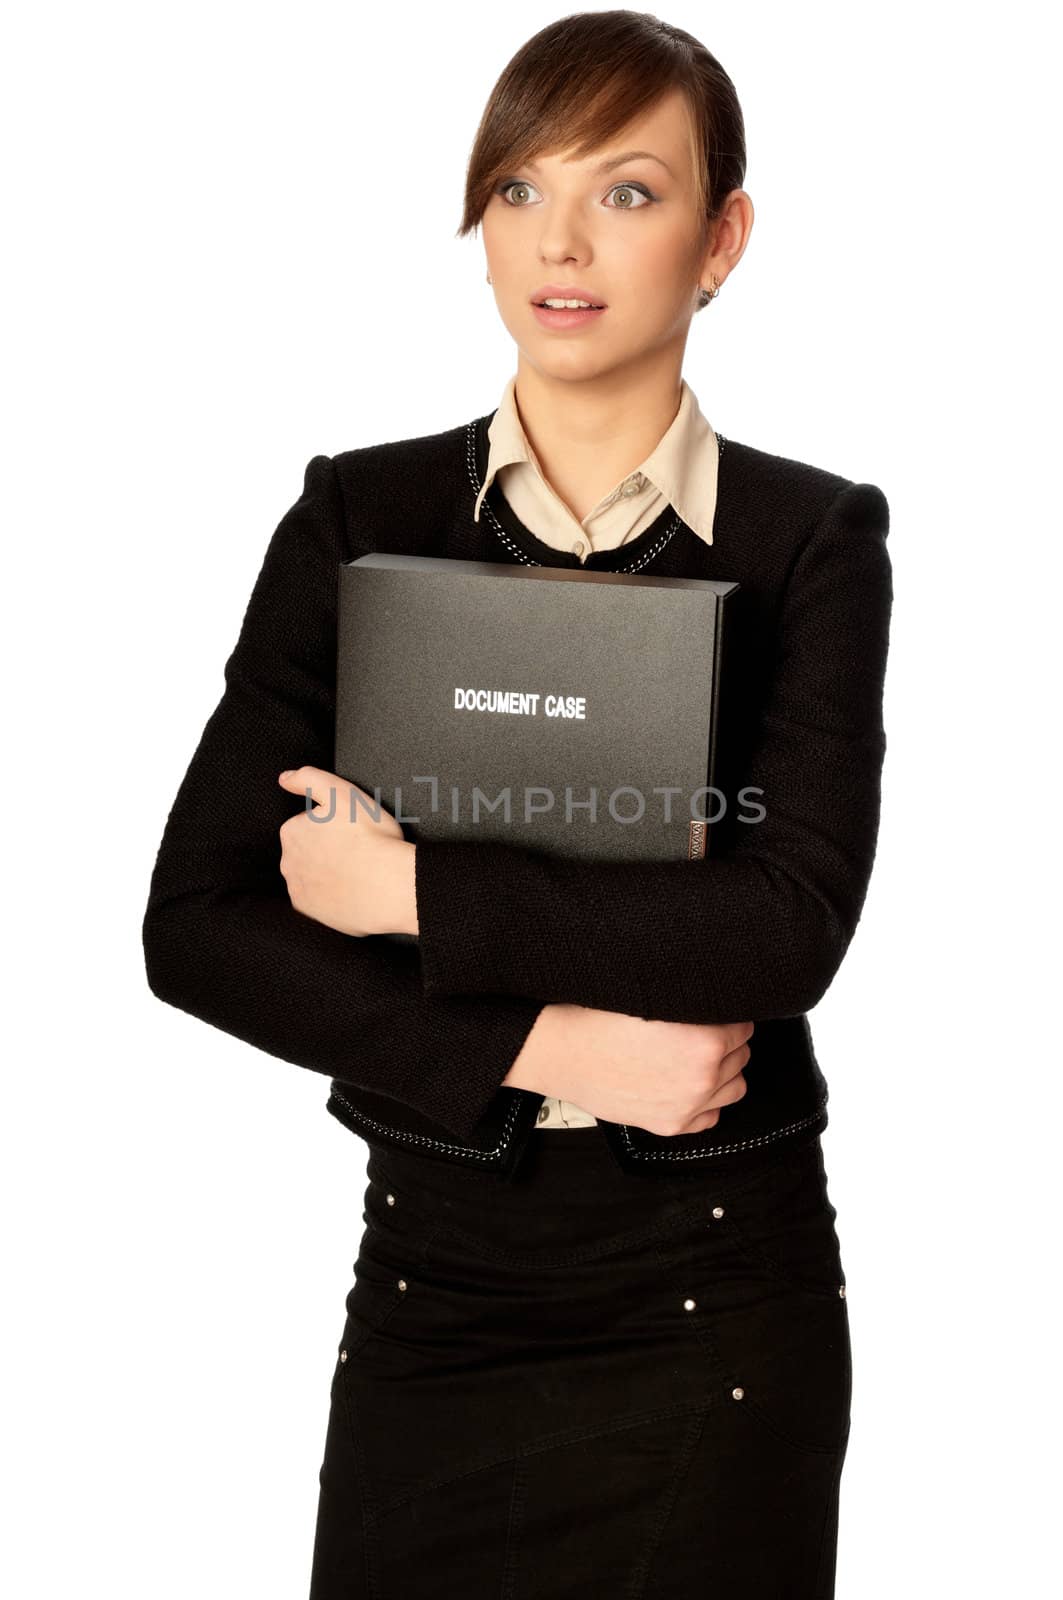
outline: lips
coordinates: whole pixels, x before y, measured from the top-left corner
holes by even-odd
[[[541,327],[560,333],[569,330],[574,331],[588,326],[604,316],[606,307],[602,306],[590,306],[558,309],[532,302],[532,308],[535,318]]]
[[[531,303],[540,307],[547,299],[574,299],[588,302],[593,309],[604,309],[606,302],[601,302],[593,292],[577,286],[544,285],[531,296]]]

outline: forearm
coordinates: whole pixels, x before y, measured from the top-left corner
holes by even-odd
[[[521,995],[678,1022],[719,1023],[797,1015],[813,1008],[827,988],[845,952],[850,932],[831,908],[782,869],[761,860],[625,864],[562,861],[492,843],[442,846],[418,844],[422,975],[426,995]],[[426,939],[425,925],[450,931]]]
[[[150,901],[143,923],[148,985],[159,998],[279,1058],[410,1105],[461,1138],[468,1136],[515,1062],[539,1012],[539,1002],[513,999],[429,999],[423,994],[416,949],[380,939],[354,939],[297,913],[283,894],[227,888]]]

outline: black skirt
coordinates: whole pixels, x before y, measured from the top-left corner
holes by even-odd
[[[509,1177],[371,1145],[361,1240],[333,1372],[309,1600],[580,1600],[718,1596],[723,1600],[820,1600],[833,1596],[840,1479],[850,1427],[851,1359],[843,1270],[819,1136],[788,1148],[766,1147],[738,1169],[648,1177],[622,1173],[597,1128],[534,1132],[519,1166]]]

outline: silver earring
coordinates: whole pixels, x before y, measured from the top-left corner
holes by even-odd
[[[709,291],[703,287],[699,289],[699,294],[698,299],[699,307],[703,307],[707,305],[719,294],[720,288],[719,280],[715,274],[712,274],[712,287]]]

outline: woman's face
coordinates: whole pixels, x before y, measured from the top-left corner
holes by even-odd
[[[481,228],[499,314],[525,360],[549,376],[584,380],[641,360],[657,348],[676,345],[681,356],[701,283],[714,268],[697,209],[683,95],[676,89],[635,120],[609,146],[580,161],[566,161],[561,154],[545,155],[504,175],[484,212]],[[535,302],[547,286],[583,291],[580,296],[606,308],[580,316],[537,311]]]

